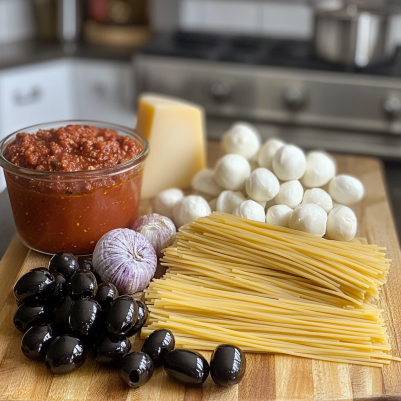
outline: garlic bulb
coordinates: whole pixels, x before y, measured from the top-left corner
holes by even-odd
[[[137,219],[131,228],[135,231],[140,233],[146,237],[154,248],[158,258],[162,257],[161,251],[174,243],[176,235],[176,229],[172,220],[167,217],[154,213],[153,214],[145,215]]]
[[[126,229],[115,229],[103,235],[98,242],[95,248],[92,261],[94,269],[99,275],[102,281],[114,284],[117,288],[120,294],[133,294],[146,288],[156,272],[157,260],[156,253],[153,247],[145,236],[133,230],[125,228]]]

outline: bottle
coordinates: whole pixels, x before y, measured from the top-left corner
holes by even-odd
[[[81,33],[82,17],[82,12],[79,0],[57,0],[57,33],[58,39],[62,42],[70,43],[77,41],[80,37]]]

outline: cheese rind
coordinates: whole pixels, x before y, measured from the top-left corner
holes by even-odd
[[[152,197],[161,191],[170,187],[183,188],[189,188],[193,177],[197,172],[205,168],[206,160],[205,150],[204,115],[203,107],[177,99],[150,93],[140,95],[138,109],[138,118],[136,130],[148,140],[150,149],[145,165],[142,188],[142,198]]]

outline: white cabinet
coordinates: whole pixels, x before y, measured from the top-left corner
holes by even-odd
[[[133,128],[136,124],[136,118],[134,102],[134,76],[131,63],[93,60],[73,59],[62,59],[46,62],[8,69],[0,71],[0,139],[13,132],[31,125],[60,120],[81,119],[110,122]]]
[[[136,126],[136,118],[134,106],[134,76],[132,66],[129,62],[114,62],[94,60],[74,60],[73,70],[76,95],[76,117],[80,119],[103,121],[110,122],[126,126],[132,128]]]
[[[0,137],[3,137],[15,131],[28,126],[45,122],[69,119],[73,118],[71,74],[71,64],[67,59],[48,62],[0,71]]]

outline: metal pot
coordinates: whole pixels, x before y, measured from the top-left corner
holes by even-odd
[[[327,61],[364,67],[370,64],[386,60],[394,54],[395,48],[395,44],[391,45],[389,42],[390,10],[383,8],[372,8],[359,6],[353,3],[345,3],[337,2],[325,2],[315,7],[315,26],[314,39],[315,51],[318,56]]]

